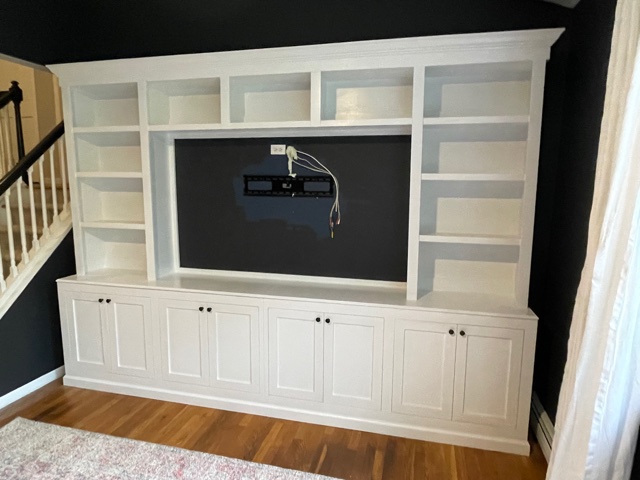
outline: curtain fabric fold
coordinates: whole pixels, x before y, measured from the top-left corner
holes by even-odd
[[[640,52],[640,0],[619,0],[616,11],[597,164],[592,208],[589,225],[587,253],[574,308],[566,364],[556,420],[555,435],[547,476],[547,480],[624,480],[630,476],[640,417]]]

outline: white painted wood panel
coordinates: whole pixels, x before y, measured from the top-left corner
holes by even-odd
[[[315,320],[322,318],[321,313],[313,312],[289,310],[269,309],[268,319],[269,339],[269,394],[308,400],[321,401],[323,397],[323,347],[324,323]]]
[[[88,366],[97,367],[101,370],[106,370],[108,366],[108,358],[106,340],[107,332],[98,295],[81,292],[73,292],[66,297],[69,307],[70,319],[70,346],[73,357],[72,361],[78,366]]]
[[[324,317],[324,339],[325,389],[324,402],[333,403],[380,411],[382,390],[383,334],[384,322],[383,318],[327,313]]]
[[[493,328],[459,324],[455,378],[454,411],[453,419],[457,421],[515,427],[517,421],[520,380],[524,334],[522,330],[503,328]]]
[[[107,303],[106,309],[107,314],[112,364],[112,370],[117,373],[142,377],[151,377],[153,373],[153,346],[151,326],[151,303],[149,299],[132,296],[110,296],[106,299]]]
[[[452,414],[455,355],[456,351],[456,327],[455,323],[445,324],[399,319],[395,319],[393,391],[392,408],[395,412],[426,417],[450,419]]]
[[[163,376],[166,380],[202,385],[209,385],[209,372],[207,326],[205,316],[199,311],[200,303],[172,300],[160,300],[158,304],[160,315],[160,324],[162,343],[162,352],[163,362],[162,366]]]
[[[260,387],[259,369],[260,363],[259,320],[259,313],[258,308],[233,305],[214,305],[206,307],[212,311],[207,313],[210,356],[211,386],[216,387],[255,392],[259,391]]]

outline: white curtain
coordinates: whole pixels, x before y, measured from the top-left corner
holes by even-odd
[[[548,480],[608,480],[629,479],[640,420],[640,52],[638,45],[640,38],[640,0],[619,0],[616,11],[597,164],[594,195],[590,219],[587,253],[574,309],[566,364],[556,420],[555,435],[547,476]]]

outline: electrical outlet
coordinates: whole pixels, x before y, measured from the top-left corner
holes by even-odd
[[[285,155],[286,145],[282,144],[272,144],[270,148],[270,151],[271,155]]]

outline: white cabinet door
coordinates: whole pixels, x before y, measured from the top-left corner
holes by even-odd
[[[65,296],[69,337],[68,341],[71,358],[65,359],[70,374],[80,374],[86,372],[104,373],[108,371],[109,365],[109,358],[106,339],[107,331],[103,316],[103,304],[105,297],[97,294],[81,292],[68,292]]]
[[[454,399],[454,420],[482,424],[506,426],[515,426],[517,419],[524,331],[516,329],[459,325],[458,329]]]
[[[117,373],[142,377],[153,377],[153,350],[151,326],[151,310],[150,299],[130,296],[109,296],[105,301],[107,315],[112,371]]]
[[[268,321],[269,353],[269,394],[307,400],[322,401],[323,373],[323,340],[324,324],[321,320],[320,313],[290,310],[269,309]]]
[[[247,307],[235,305],[221,305],[216,304],[207,306],[207,317],[209,341],[211,380],[211,386],[237,390],[255,392],[260,391],[259,372],[260,348],[259,343],[259,313],[257,307]]]
[[[456,352],[456,324],[451,325],[419,321],[397,319],[395,323],[393,377],[392,410],[399,413],[410,414],[436,418],[451,419],[452,413],[455,356]]]
[[[158,306],[160,317],[160,328],[162,343],[162,365],[163,377],[167,380],[202,385],[209,385],[208,344],[206,314],[204,314],[204,304],[194,302],[164,299],[159,301]]]
[[[375,410],[381,410],[383,349],[383,333],[384,323],[383,318],[351,315],[324,314],[325,370],[325,402]]]

